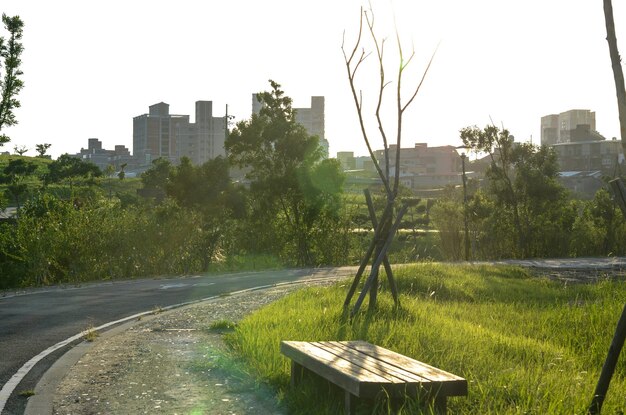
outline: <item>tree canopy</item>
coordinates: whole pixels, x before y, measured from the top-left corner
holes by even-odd
[[[336,161],[322,160],[323,153],[317,136],[309,135],[304,127],[296,121],[296,113],[292,106],[292,100],[283,93],[279,84],[270,80],[271,90],[256,95],[262,106],[258,114],[253,114],[249,120],[240,121],[229,135],[225,145],[231,164],[244,169],[253,199],[252,214],[260,219],[264,225],[282,223],[274,229],[285,228],[288,235],[278,235],[274,232],[264,232],[273,241],[291,241],[295,242],[294,253],[298,265],[313,264],[315,260],[310,247],[311,233],[324,215],[331,214],[338,205],[344,178],[339,165]]]
[[[44,180],[46,184],[52,183],[56,183],[68,180],[71,186],[73,180],[77,178],[90,178],[102,176],[101,170],[94,164],[66,154],[62,154],[58,159],[51,162],[48,167],[49,171]]]
[[[20,107],[20,102],[14,97],[19,93],[23,86],[23,82],[19,77],[23,74],[20,69],[21,61],[20,57],[23,51],[23,46],[21,42],[23,31],[23,23],[19,16],[10,17],[3,13],[2,20],[5,28],[9,33],[8,40],[0,36],[0,57],[3,61],[4,74],[0,74],[0,146],[9,141],[9,137],[1,133],[3,127],[18,124],[13,110]]]
[[[516,239],[517,255],[525,257],[534,255],[550,242],[546,239],[549,235],[545,231],[568,215],[561,215],[566,199],[565,189],[557,182],[559,168],[554,150],[545,146],[538,147],[528,143],[515,143],[513,137],[508,130],[489,125],[482,129],[473,126],[462,129],[459,134],[465,146],[478,153],[486,153],[491,163],[484,174],[488,181],[486,189],[487,194],[495,204],[492,224],[499,229],[506,229],[510,224]]]

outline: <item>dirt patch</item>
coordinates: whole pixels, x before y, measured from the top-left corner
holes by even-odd
[[[140,322],[127,331],[106,339],[96,339],[94,347],[75,364],[58,387],[53,404],[53,413],[58,415],[127,414],[280,414],[285,413],[271,391],[248,376],[232,358],[225,359],[226,348],[221,333],[209,329],[211,323],[224,320],[234,321],[302,286],[281,286],[267,290],[220,298],[207,303],[165,313],[150,321]]]
[[[626,280],[626,270],[620,267],[608,268],[568,268],[564,267],[560,268],[552,268],[530,267],[530,271],[536,276],[545,277],[567,283],[596,283],[605,280],[617,280],[621,281]]]

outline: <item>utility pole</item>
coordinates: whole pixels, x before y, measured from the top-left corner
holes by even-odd
[[[470,247],[468,226],[467,207],[467,182],[465,166],[465,161],[467,157],[465,153],[461,153],[462,167],[463,192],[464,222],[464,245],[465,261],[469,261],[470,255]]]

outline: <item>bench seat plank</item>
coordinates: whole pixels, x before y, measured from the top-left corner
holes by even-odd
[[[346,344],[341,342],[316,342],[315,344],[337,355],[337,356],[353,362],[364,369],[370,371],[388,379],[392,383],[403,383],[430,382],[430,380],[419,375],[406,370],[376,356],[372,356],[366,353],[362,353]]]
[[[442,392],[449,396],[458,396],[467,395],[467,381],[463,378],[453,374],[400,354],[364,341],[350,341],[345,342],[348,346],[367,354],[372,355],[385,360],[389,359],[399,365],[405,370],[418,374],[432,382],[443,382]]]

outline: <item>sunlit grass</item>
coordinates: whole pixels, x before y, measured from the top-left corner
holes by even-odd
[[[235,351],[246,359],[254,374],[274,386],[294,413],[334,413],[341,408],[341,395],[322,390],[330,399],[318,398],[320,384],[304,386],[295,391],[289,389],[289,361],[278,353],[281,340],[317,341],[363,339],[433,365],[466,378],[469,383],[469,396],[449,399],[450,413],[487,414],[568,414],[583,413],[590,400],[619,316],[626,300],[625,283],[604,281],[593,285],[570,285],[531,276],[526,270],[508,267],[470,267],[435,264],[422,264],[396,270],[396,275],[401,294],[401,309],[395,309],[389,294],[381,294],[377,311],[373,314],[363,312],[351,322],[342,317],[342,305],[347,289],[347,282],[328,288],[313,287],[293,294],[246,318],[228,338]],[[602,413],[620,413],[626,406],[626,367],[621,358]]]

